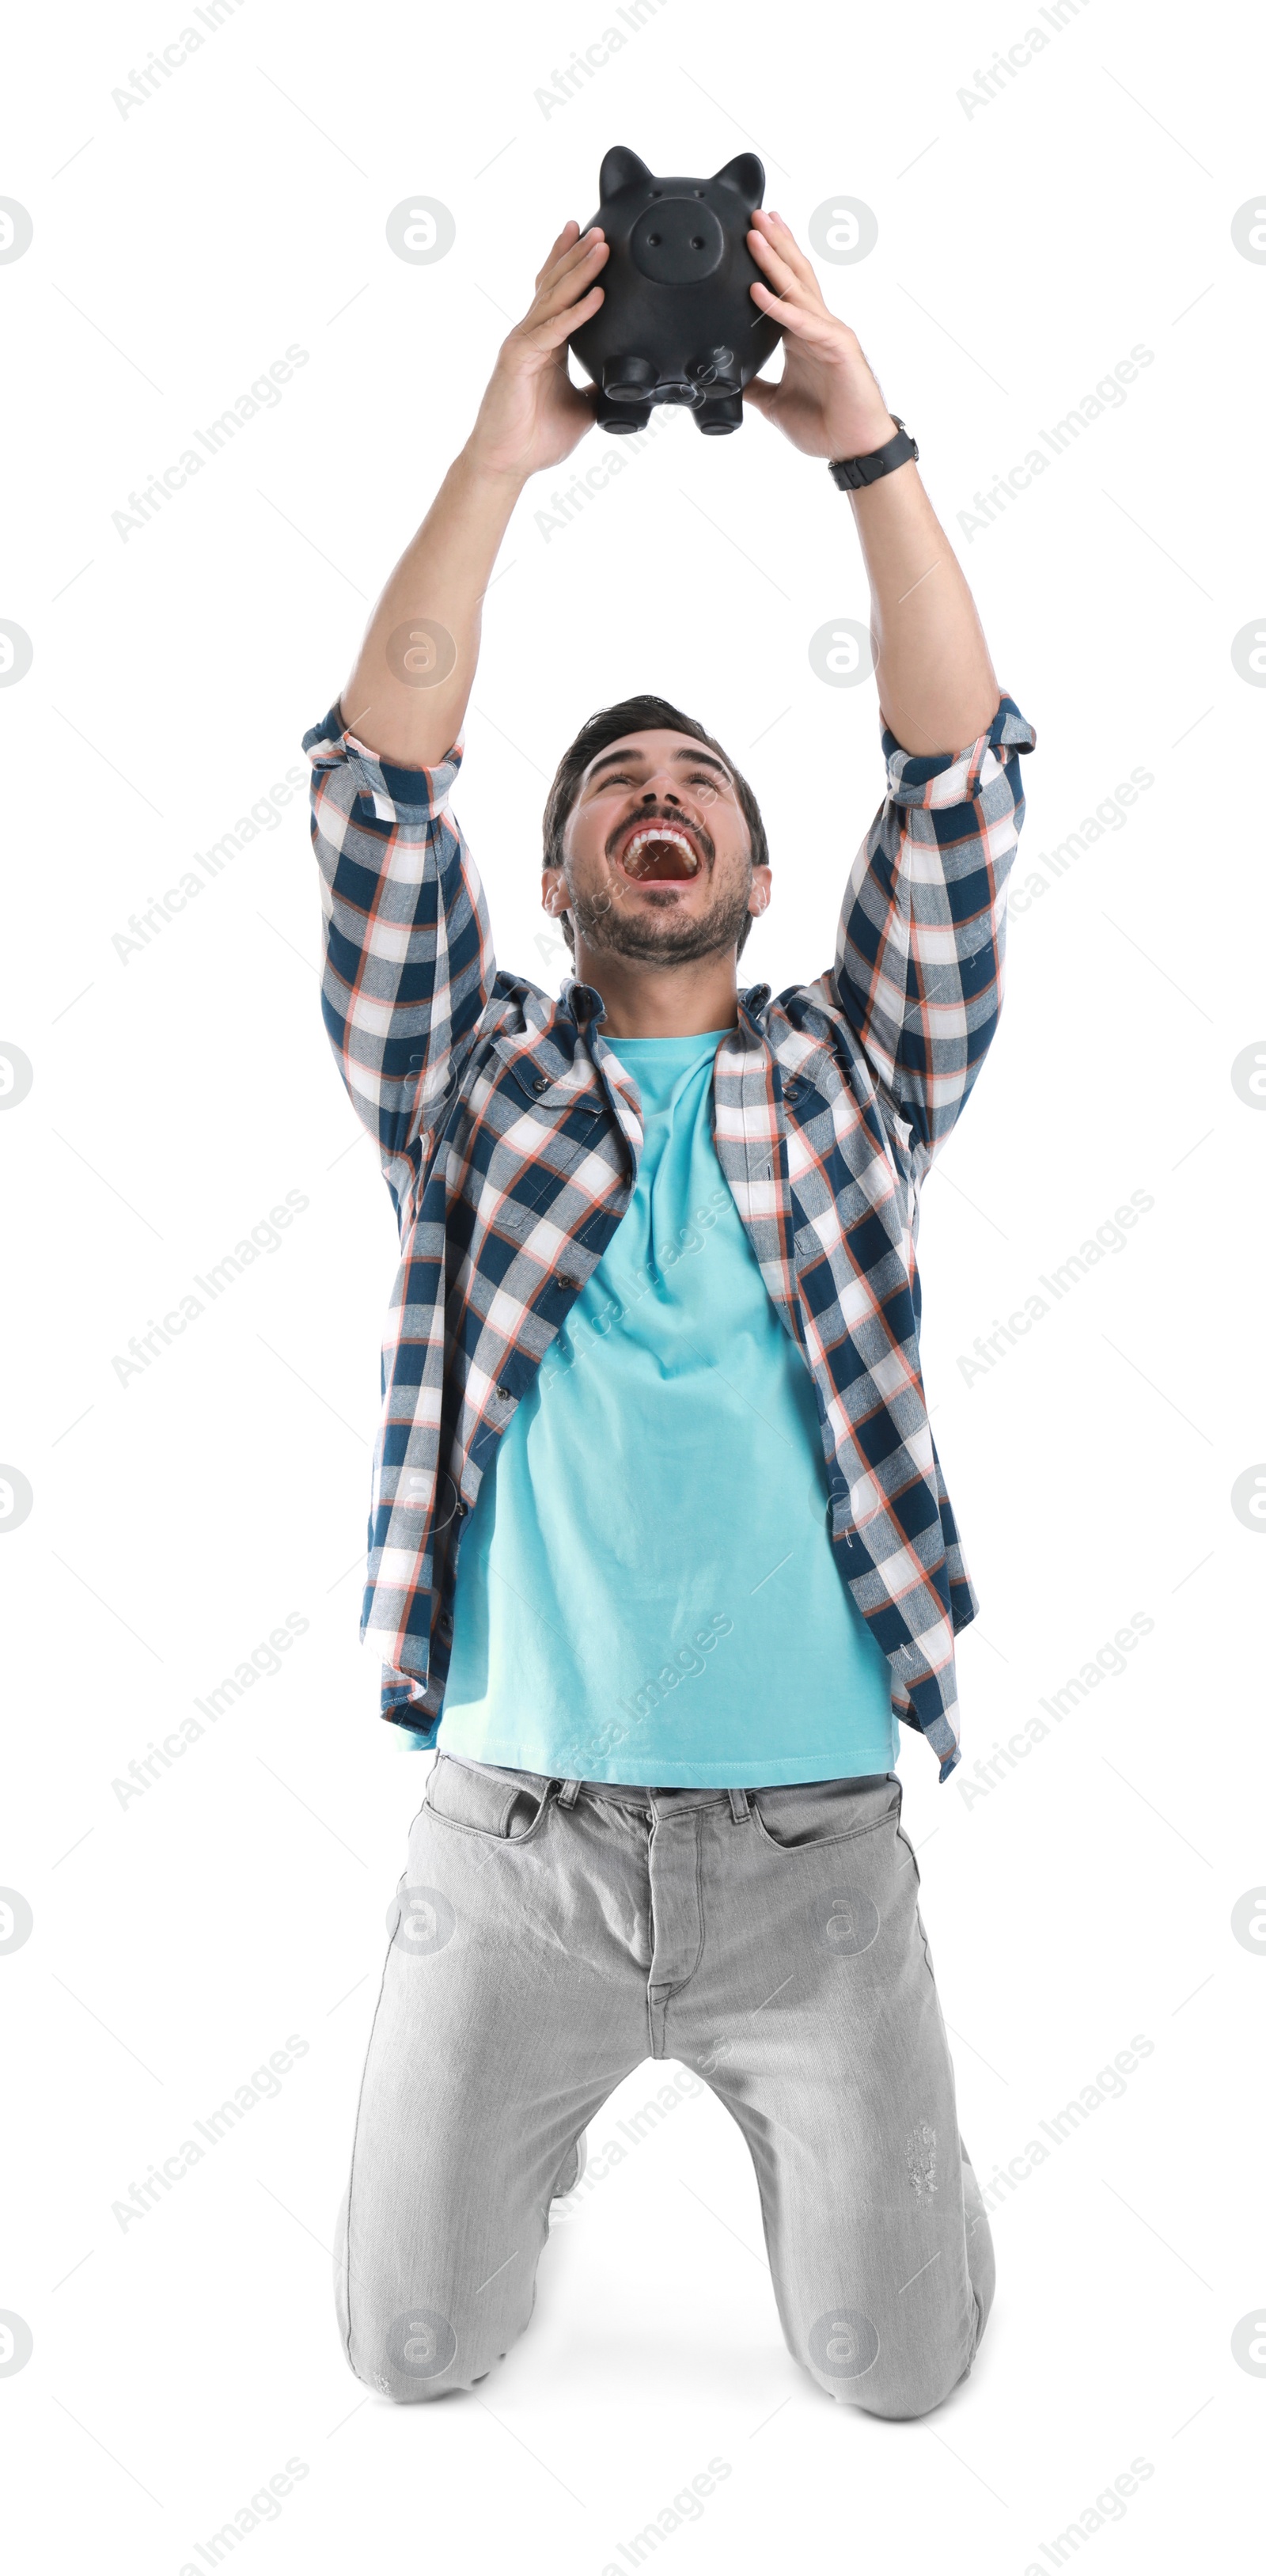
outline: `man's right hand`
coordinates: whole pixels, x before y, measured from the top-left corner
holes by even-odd
[[[504,340],[466,449],[473,463],[484,471],[522,479],[561,463],[595,421],[598,386],[577,387],[568,377],[567,346],[571,334],[596,313],[604,299],[599,274],[610,250],[598,226],[581,238],[575,219],[570,219],[554,243],[536,279],[536,294],[527,314]]]

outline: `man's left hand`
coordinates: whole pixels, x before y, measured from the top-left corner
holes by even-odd
[[[814,269],[780,216],[758,208],[745,241],[763,276],[750,290],[756,305],[784,328],[784,371],[778,382],[755,378],[745,387],[744,398],[808,455],[833,461],[871,453],[898,433],[855,332],[827,310]]]

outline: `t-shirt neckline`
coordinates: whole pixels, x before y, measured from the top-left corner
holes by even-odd
[[[695,1033],[686,1033],[660,1037],[608,1037],[608,1043],[614,1047],[630,1047],[667,1049],[675,1047],[691,1048],[700,1047],[708,1041],[714,1042],[722,1036],[735,1034],[735,1026],[732,1024],[726,1028]]]

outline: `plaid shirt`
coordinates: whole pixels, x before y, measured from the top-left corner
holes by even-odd
[[[482,881],[447,800],[464,754],[460,739],[432,770],[391,767],[342,728],[337,704],[302,740],[312,765],[312,830],[324,910],[323,1016],[352,1105],[376,1138],[403,1246],[383,1345],[383,1420],[374,1454],[362,1631],[381,1642],[383,1716],[435,1743],[450,1662],[455,1565],[462,1526],[510,1419],[631,1201],[643,1135],[636,1082],[600,1033],[605,1008],[596,990],[569,975],[557,996],[496,966]],[[1037,736],[1006,694],[985,733],[959,754],[913,756],[883,727],[888,789],[846,879],[834,963],[809,985],[746,987],[713,1062],[714,1145],[771,1299],[813,1375],[829,1484],[831,1538],[840,1572],[890,1664],[894,1712],[928,1738],[945,1781],[959,1760],[954,1636],[978,1611],[928,1418],[919,1362],[920,1283],[915,1259],[921,1184],[968,1098],[997,1023],[1003,988],[1006,886],[1025,809],[1019,758]]]

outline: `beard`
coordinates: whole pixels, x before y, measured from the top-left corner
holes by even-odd
[[[677,901],[666,892],[657,903],[652,896],[635,911],[625,910],[619,902],[592,903],[569,888],[575,929],[592,951],[617,955],[636,962],[665,965],[692,962],[734,948],[749,918],[750,875],[749,882],[717,897],[700,915],[677,917]]]

